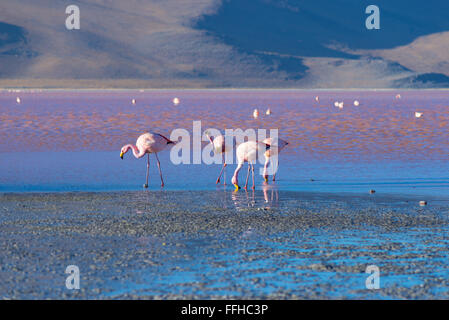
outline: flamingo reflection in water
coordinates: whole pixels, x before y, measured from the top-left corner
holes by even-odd
[[[266,210],[268,210],[279,206],[279,195],[278,188],[274,186],[265,183],[262,187],[262,194],[258,191],[252,190],[246,190],[242,193],[236,192],[232,192],[231,199],[234,205],[237,210],[248,210],[248,208],[256,208]]]
[[[268,207],[265,208],[277,207],[279,203],[279,193],[277,188],[275,187],[269,186],[265,181],[262,187],[262,189],[264,197],[265,203],[269,205]]]

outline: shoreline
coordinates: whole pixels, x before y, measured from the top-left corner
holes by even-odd
[[[449,195],[443,194],[433,194],[431,195],[394,192],[384,193],[376,192],[371,194],[367,191],[366,193],[349,191],[333,191],[297,190],[285,189],[269,185],[266,189],[257,188],[253,191],[250,187],[248,190],[241,189],[235,193],[233,186],[228,186],[225,191],[221,185],[215,188],[203,189],[165,189],[161,188],[157,189],[127,189],[75,190],[51,190],[11,191],[0,191],[0,196],[25,195],[33,196],[42,194],[43,195],[86,195],[140,193],[181,193],[192,192],[215,193],[230,193],[234,194],[259,193],[266,191],[271,192],[271,191],[309,196],[325,196],[339,198],[357,197],[377,199],[381,198],[402,199],[411,199],[424,198],[428,200],[441,201],[449,201]]]
[[[13,87],[5,86],[0,88],[0,93],[17,93],[18,91],[26,93],[37,90],[40,92],[62,92],[66,91],[87,92],[122,92],[126,91],[143,93],[148,92],[161,92],[198,91],[211,91],[224,92],[229,91],[233,92],[240,91],[257,91],[300,92],[339,92],[343,91],[352,92],[394,92],[399,91],[403,92],[418,91],[440,91],[444,92],[449,91],[449,88],[369,88],[274,88],[270,87],[264,88],[263,87],[257,88],[247,87],[249,88],[217,88],[197,87],[189,88],[185,87],[175,88],[160,87],[162,88],[132,87],[122,87],[116,88],[112,87],[108,88],[94,87],[60,87],[56,88],[40,87]]]

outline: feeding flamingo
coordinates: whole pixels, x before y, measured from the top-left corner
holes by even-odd
[[[288,146],[288,142],[284,140],[279,138],[277,140],[277,144],[274,139],[270,138],[266,138],[263,142],[271,147],[267,150],[266,149],[265,155],[266,161],[264,167],[264,171],[263,176],[266,183],[268,181],[268,177],[267,170],[270,159],[273,156],[278,156],[278,154],[287,144]],[[275,181],[275,177],[276,173],[273,174],[273,179],[271,180]],[[279,166],[279,158],[278,161],[278,165],[276,166]]]
[[[136,158],[142,158],[146,154],[148,154],[147,162],[146,181],[144,185],[145,188],[148,188],[149,167],[150,161],[149,157],[150,153],[154,153],[156,157],[161,181],[161,187],[165,186],[164,185],[160,164],[157,153],[163,150],[170,144],[174,144],[175,142],[158,133],[154,133],[146,132],[137,138],[136,145],[128,144],[123,146],[121,150],[120,157],[122,160],[125,153],[131,149],[133,153]]]
[[[246,142],[242,143],[237,147],[236,154],[238,165],[231,180],[233,185],[235,186],[236,190],[240,189],[238,182],[238,175],[240,170],[245,162],[248,162],[248,172],[244,189],[247,189],[249,174],[251,168],[252,174],[252,183],[253,181],[252,189],[255,189],[254,172],[254,164],[257,158],[257,154],[263,154],[270,149],[270,145],[263,142],[251,141]]]
[[[221,176],[224,171],[224,183],[226,186],[226,171],[225,169],[227,165],[226,162],[225,158],[225,154],[233,149],[233,145],[235,144],[235,138],[233,138],[233,142],[231,146],[227,146],[225,143],[225,137],[222,135],[218,135],[215,137],[210,136],[209,132],[207,129],[205,133],[206,136],[210,141],[213,147],[214,153],[218,154],[222,154],[223,164],[223,166],[218,177],[216,181],[217,185],[220,181]]]

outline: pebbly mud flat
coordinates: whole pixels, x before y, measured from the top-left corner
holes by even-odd
[[[0,297],[6,299],[287,299],[449,299],[449,202],[445,199],[427,197],[428,205],[420,207],[417,196],[397,196],[287,192],[267,188],[262,191],[233,193],[229,191],[145,191],[133,192],[0,194]],[[380,270],[380,289],[366,289],[366,267],[375,264]],[[80,271],[80,290],[66,289],[66,267],[76,265]]]

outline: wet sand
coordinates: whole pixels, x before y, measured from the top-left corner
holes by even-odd
[[[428,206],[420,207],[416,196],[389,196],[290,192],[266,189],[265,195],[262,191],[251,192],[197,191],[150,191],[105,193],[62,193],[0,194],[0,297],[4,299],[111,299],[198,299],[232,298],[279,299],[449,299],[449,223],[449,201],[428,197]],[[365,288],[366,267],[372,263],[380,267],[380,290],[369,290]],[[77,265],[80,270],[80,290],[68,290],[65,286],[67,265]]]

